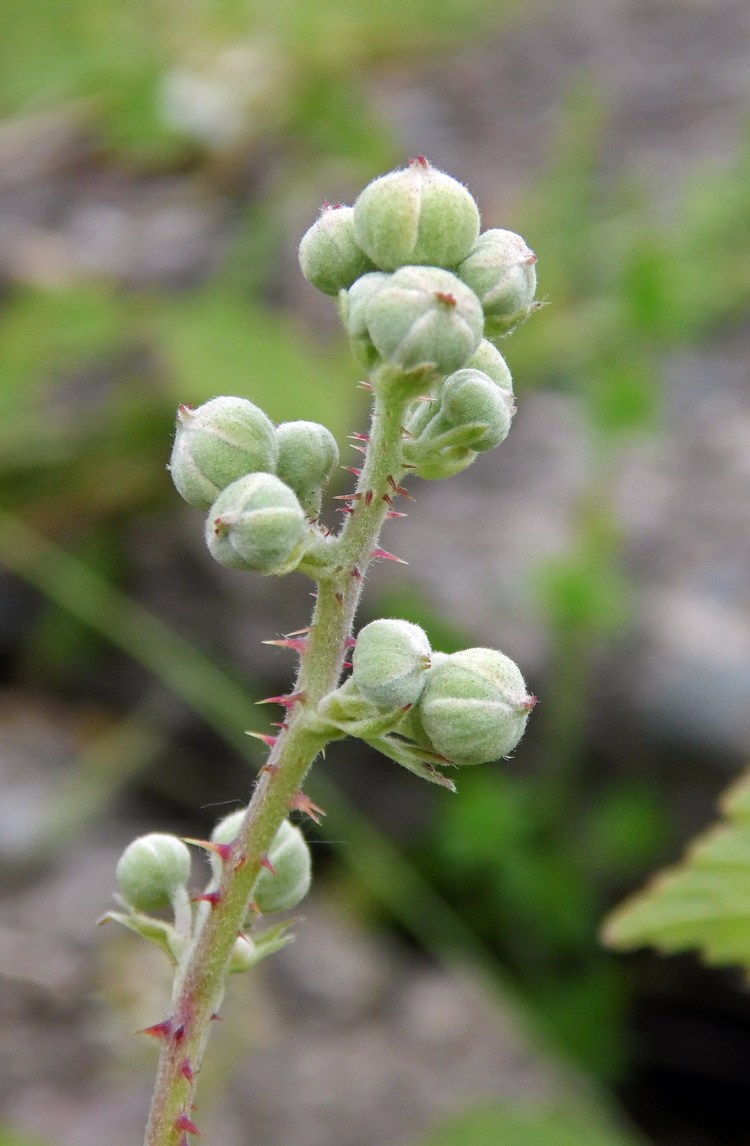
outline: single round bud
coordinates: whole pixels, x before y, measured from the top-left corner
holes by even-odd
[[[350,287],[354,281],[367,272],[374,269],[373,264],[356,242],[353,208],[339,205],[334,206],[327,204],[316,222],[310,227],[301,240],[299,248],[299,262],[304,276],[311,284],[324,293],[336,296],[340,290]]]
[[[512,376],[504,357],[494,345],[486,339],[482,339],[476,351],[466,363],[466,367],[482,371],[492,379],[499,388],[512,394],[513,390]]]
[[[476,294],[483,306],[487,322],[486,329],[490,335],[497,336],[508,332],[531,313],[536,287],[536,256],[519,235],[503,229],[490,229],[480,235],[472,251],[461,263],[456,273]]]
[[[476,349],[482,337],[483,325],[482,308],[475,295],[451,272],[433,267],[406,266],[395,272],[387,283],[372,295],[366,309],[366,320],[371,340],[383,359],[407,372],[426,367],[447,375],[460,368]]]
[[[302,420],[280,424],[277,428],[278,453],[277,474],[298,496],[305,508],[319,501],[321,487],[329,480],[339,461],[339,452],[335,438],[325,426],[314,422]]]
[[[209,509],[221,491],[240,477],[254,471],[274,471],[277,451],[274,426],[262,410],[246,399],[234,397],[217,397],[194,409],[184,405],[178,409],[176,434],[169,465],[172,478],[179,493],[191,505],[204,510]]]
[[[125,850],[117,863],[116,876],[122,896],[129,905],[139,911],[146,912],[158,911],[170,906],[174,893],[180,888],[185,887],[190,877],[191,859],[189,849],[180,839],[168,834],[152,833],[137,838]]]
[[[479,424],[483,429],[470,442],[470,448],[480,453],[493,448],[505,440],[509,432],[515,408],[511,398],[495,384],[489,376],[476,369],[462,369],[447,378],[442,392],[439,422],[455,427]]]
[[[263,868],[254,889],[253,898],[259,910],[265,915],[294,908],[308,893],[311,883],[311,859],[309,846],[301,830],[284,819],[268,851],[268,860],[273,869]]]
[[[370,369],[378,359],[378,353],[371,340],[366,319],[367,306],[374,295],[390,280],[390,276],[381,272],[372,272],[364,275],[355,282],[348,291],[342,291],[339,297],[339,310],[343,325],[348,335],[353,352],[357,360],[364,369]]]
[[[360,629],[352,656],[353,668],[351,680],[364,698],[381,709],[390,710],[417,703],[424,687],[431,662],[431,648],[426,634],[418,625],[399,619],[379,619]]]
[[[209,551],[217,561],[232,568],[279,575],[291,571],[303,556],[306,531],[305,515],[295,493],[274,474],[254,473],[236,480],[220,494],[211,508],[206,525],[205,536]]]
[[[419,711],[423,728],[436,751],[457,764],[470,765],[493,761],[510,753],[520,741],[536,699],[528,695],[522,675],[514,662],[500,652],[490,649],[473,648],[450,654],[430,671],[425,689],[419,702]]]
[[[478,236],[480,221],[477,205],[468,190],[456,180],[431,166],[422,156],[407,167],[379,177],[364,188],[354,205],[354,220],[358,244],[380,269],[393,270],[408,264],[452,268],[469,254]]]

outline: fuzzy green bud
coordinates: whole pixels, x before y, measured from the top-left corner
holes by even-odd
[[[253,894],[254,903],[262,913],[269,914],[293,908],[306,896],[311,884],[311,860],[309,846],[301,830],[285,819],[280,826],[272,842],[266,858],[274,870],[264,867],[256,883]],[[232,843],[237,836],[245,816],[245,809],[240,809],[225,817],[215,826],[211,838],[214,843]],[[217,879],[220,873],[220,861],[211,856],[212,868]]]
[[[303,236],[299,248],[299,262],[304,276],[311,284],[324,293],[336,296],[340,290],[348,288],[362,275],[374,269],[373,264],[359,246],[356,239],[353,208],[339,205],[334,206],[327,204],[318,219]]]
[[[507,438],[515,408],[511,398],[495,384],[489,376],[476,369],[462,369],[446,379],[441,398],[439,422],[451,427],[468,426],[478,426],[477,432],[469,444],[474,451],[481,452],[494,448]]]
[[[217,397],[194,409],[184,405],[178,409],[176,433],[169,466],[173,481],[179,493],[191,505],[204,510],[209,509],[221,491],[240,477],[252,472],[274,471],[277,451],[274,426],[262,410],[246,399],[234,397]]]
[[[405,167],[378,178],[364,188],[354,205],[354,220],[358,244],[380,269],[393,270],[406,265],[425,265],[447,268],[454,268],[469,254],[478,236],[480,221],[477,205],[468,190],[456,180],[431,166],[422,156]]]
[[[278,453],[277,474],[298,496],[305,510],[314,513],[319,509],[321,488],[329,480],[339,461],[339,452],[335,438],[325,426],[314,422],[302,420],[280,424],[277,428]]]
[[[352,657],[353,667],[351,680],[363,697],[380,709],[391,710],[414,704],[419,699],[425,684],[431,661],[431,648],[426,634],[418,625],[399,619],[379,619],[365,626],[359,633]]]
[[[486,318],[486,331],[491,336],[500,336],[508,332],[531,313],[536,289],[536,256],[519,235],[503,229],[490,229],[480,235],[472,251],[459,265],[456,273],[476,294],[483,306]]]
[[[363,368],[370,369],[378,359],[378,352],[372,343],[367,325],[366,315],[368,303],[382,287],[389,282],[390,276],[381,272],[373,272],[364,275],[355,282],[348,291],[342,291],[339,297],[339,310],[342,322],[348,335],[353,352],[357,360]]]
[[[137,838],[124,851],[117,864],[116,877],[122,896],[131,907],[141,912],[153,912],[169,907],[176,892],[185,887],[190,877],[191,859],[189,849],[180,839],[168,834],[152,833]]]
[[[511,373],[503,356],[497,348],[486,339],[482,339],[476,351],[466,363],[466,368],[479,370],[490,377],[500,389],[513,393],[513,383]]]
[[[452,272],[434,267],[405,266],[393,274],[387,283],[375,292],[367,304],[366,321],[371,340],[383,359],[407,372],[428,368],[446,375],[460,368],[478,347],[483,332],[483,312],[476,296]]]
[[[303,556],[306,531],[305,515],[295,493],[274,474],[254,473],[236,480],[220,494],[210,510],[205,531],[206,542],[213,557],[219,562],[232,568],[279,575],[291,571]]]
[[[435,750],[456,764],[470,765],[493,761],[510,753],[520,741],[536,699],[528,695],[522,675],[514,662],[500,652],[490,649],[472,648],[449,655],[432,668],[418,707],[422,726]]]

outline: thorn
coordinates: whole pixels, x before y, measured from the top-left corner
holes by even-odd
[[[285,638],[276,640],[268,640],[261,642],[267,645],[290,649],[301,653],[304,652],[307,646],[307,639],[291,639]]]
[[[195,1076],[190,1063],[189,1059],[185,1058],[181,1064],[180,1069],[180,1074],[191,1084],[195,1081]]]
[[[416,401],[427,402],[433,402],[437,400],[436,398],[430,395],[420,395],[422,396],[417,396]]]
[[[354,512],[353,508],[348,505],[340,507],[336,507],[336,511],[341,513],[350,515]]]
[[[344,595],[342,591],[337,591],[334,595],[336,601],[341,607],[344,602]]]
[[[371,382],[362,380],[357,383],[357,386],[365,391],[372,392],[373,387]]]
[[[342,665],[342,668],[346,669],[350,669],[354,667],[353,662],[349,661],[344,661]]]
[[[183,1113],[178,1116],[175,1122],[175,1125],[178,1130],[191,1135],[200,1136],[200,1133],[197,1127],[191,1120],[187,1114]]]
[[[304,699],[306,694],[303,690],[296,693],[274,696],[263,699],[256,702],[258,705],[271,703],[280,705],[286,708],[291,708],[299,701]]]
[[[353,501],[357,501],[361,500],[363,495],[361,493],[354,492],[344,495],[334,495],[332,500]]]
[[[408,565],[408,562],[381,548],[377,548],[372,551],[372,557],[390,560],[401,564]]]
[[[261,860],[261,866],[267,870],[273,875],[275,876],[277,873],[276,869],[273,865],[268,856],[266,854]]]
[[[232,852],[232,845],[227,843],[218,843],[213,841],[187,837],[182,837],[183,842],[197,846],[210,851],[217,855],[223,863],[227,862]]]
[[[269,763],[265,763],[259,771],[267,773],[272,776],[277,774],[279,767],[278,765]]]
[[[387,482],[395,493],[404,496],[409,500],[414,501],[416,500],[406,489],[398,484],[392,475],[388,475]]]
[[[290,805],[290,810],[298,811],[307,816],[317,824],[320,825],[321,821],[320,817],[325,816],[325,812],[321,807],[316,804],[300,790],[299,790]]]
[[[172,1020],[168,1019],[148,1027],[140,1029],[134,1033],[145,1035],[156,1038],[170,1038],[173,1032]]]
[[[374,490],[368,489],[365,494],[364,500],[367,507],[371,506],[374,496]]]
[[[345,638],[345,646],[350,649],[352,649],[356,647],[357,642],[356,638],[350,637]]]
[[[382,495],[382,499],[388,506],[392,510],[395,508],[393,500],[387,492]]]
[[[218,1013],[214,1012],[211,1016],[211,1017],[210,1021],[221,1022],[223,1022],[223,1019]]]
[[[362,574],[358,567],[355,564],[350,571],[350,575],[354,578],[358,580],[362,580]]]
[[[356,450],[366,456],[367,451],[366,447],[354,443],[350,443],[350,447]]]
[[[279,729],[284,729],[288,727],[287,722],[283,721],[284,722],[271,722],[272,726]]]
[[[259,740],[271,748],[275,746],[278,738],[275,736],[263,734],[248,730],[245,730],[245,734],[258,740]]]
[[[414,439],[415,435],[405,427],[401,427],[402,434],[405,438],[410,439]]]
[[[353,432],[347,437],[366,443],[370,441],[370,437],[369,435],[357,432]]]
[[[217,890],[217,891],[208,892],[192,896],[191,897],[191,902],[208,902],[213,907],[217,906],[222,901],[222,894]]]
[[[295,637],[303,635],[310,634],[313,629],[313,625],[307,626],[286,634],[284,635],[288,638],[291,637]]]
[[[352,466],[347,466],[343,465],[338,468],[351,473],[358,478],[361,477],[362,472],[361,468],[356,467]]]
[[[407,514],[403,512],[399,512],[394,510],[389,510],[386,514],[386,518],[390,519],[399,518],[406,518]]]

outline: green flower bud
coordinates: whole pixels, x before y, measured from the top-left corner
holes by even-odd
[[[259,910],[265,915],[294,908],[308,893],[311,883],[311,858],[308,844],[300,829],[286,820],[281,825],[268,851],[268,859],[274,871],[263,868],[254,889],[253,898]]]
[[[470,447],[479,453],[493,448],[506,439],[515,409],[511,399],[483,372],[473,369],[463,369],[453,374],[446,380],[443,390],[437,428],[442,424],[453,427],[468,426],[482,426],[481,431],[471,438]]]
[[[294,421],[280,424],[277,428],[278,453],[277,474],[298,496],[305,510],[314,514],[319,510],[321,487],[329,480],[338,463],[339,453],[335,438],[325,426],[311,421]]]
[[[448,374],[460,368],[476,349],[481,339],[483,327],[483,313],[476,296],[451,272],[433,267],[406,266],[395,272],[387,283],[372,295],[366,309],[366,320],[371,340],[383,359],[407,372],[429,367],[442,374]]]
[[[381,619],[366,625],[359,633],[352,657],[353,665],[351,680],[364,698],[381,709],[392,710],[416,703],[422,693],[431,661],[431,648],[426,634],[419,626],[403,620]]]
[[[378,290],[390,280],[390,276],[381,272],[373,272],[364,275],[355,282],[348,291],[341,292],[339,299],[339,309],[341,318],[357,361],[365,369],[370,369],[378,359],[378,353],[371,340],[366,320],[367,305]]]
[[[179,493],[191,505],[204,510],[209,509],[221,491],[240,477],[254,471],[274,471],[277,451],[274,426],[262,410],[246,399],[234,397],[217,397],[194,409],[184,405],[178,409],[177,429],[169,466],[172,478]]]
[[[353,207],[326,204],[318,220],[311,226],[302,238],[299,248],[299,261],[304,276],[311,284],[324,293],[336,296],[340,290],[350,287],[354,281],[367,272],[374,269],[372,262],[357,244],[355,232]]]
[[[483,339],[475,352],[466,364],[466,368],[479,370],[486,374],[502,389],[512,394],[513,386],[511,373],[504,358],[498,349],[489,340]]]
[[[422,156],[405,168],[394,171],[371,182],[361,193],[354,206],[354,220],[358,244],[380,269],[393,270],[405,265],[425,265],[448,268],[454,267],[469,254],[478,236],[480,221],[477,205],[468,190],[456,180],[431,166]]]
[[[230,974],[241,973],[253,968],[259,960],[256,945],[253,940],[246,936],[241,935],[236,938],[232,951],[229,967]]]
[[[117,864],[116,876],[123,898],[131,907],[143,912],[153,912],[169,907],[175,893],[186,885],[190,877],[191,859],[189,849],[180,839],[168,834],[152,833],[137,838],[124,851]]]
[[[294,492],[277,477],[266,473],[254,473],[236,480],[220,494],[210,510],[205,531],[206,542],[213,557],[219,562],[232,568],[279,575],[290,571],[297,565],[304,552],[306,525],[304,513]]]
[[[509,754],[520,741],[536,699],[528,695],[522,675],[514,662],[500,652],[490,649],[472,648],[449,655],[430,671],[425,689],[419,702],[419,713],[424,730],[435,750],[456,764],[470,765],[492,761]]]
[[[536,257],[519,235],[503,229],[491,229],[480,235],[473,249],[457,269],[457,274],[475,293],[480,300],[485,312],[487,333],[495,337],[508,332],[531,313],[536,287]]]

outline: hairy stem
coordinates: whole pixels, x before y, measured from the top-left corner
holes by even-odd
[[[300,663],[294,691],[300,695],[259,776],[241,831],[223,868],[223,875],[189,953],[176,975],[170,1018],[153,1029],[163,1040],[157,1078],[144,1146],[186,1146],[188,1135],[195,1132],[192,1116],[196,1082],[212,1022],[222,1003],[234,943],[244,924],[255,885],[275,833],[290,810],[311,765],[330,737],[315,714],[319,700],[338,685],[367,566],[371,561],[390,502],[403,470],[401,460],[402,423],[409,398],[394,394],[401,376],[384,370],[374,380],[381,392],[389,391],[386,401],[376,396],[367,452],[348,519],[337,542],[335,564],[321,575],[310,633]]]

